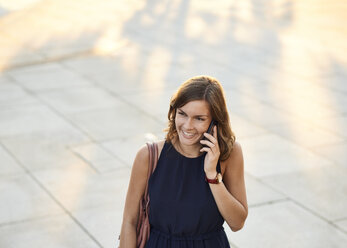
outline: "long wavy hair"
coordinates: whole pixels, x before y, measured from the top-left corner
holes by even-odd
[[[226,105],[224,91],[219,81],[213,77],[207,76],[197,76],[189,79],[183,83],[172,97],[170,103],[170,107],[168,113],[168,127],[163,131],[167,131],[166,140],[172,143],[172,140],[178,135],[176,130],[175,119],[177,108],[179,108],[191,101],[198,100],[205,100],[209,105],[212,118],[218,122],[217,128],[218,134],[218,141],[220,149],[220,160],[225,161],[230,155],[236,138],[231,128],[229,116]]]

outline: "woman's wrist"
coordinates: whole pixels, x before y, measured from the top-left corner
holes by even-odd
[[[208,179],[212,179],[216,178],[217,174],[217,171],[205,171],[205,174]]]

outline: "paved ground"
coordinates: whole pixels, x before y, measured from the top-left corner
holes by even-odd
[[[246,178],[249,206],[249,216],[245,226],[240,232],[233,233],[226,228],[232,247],[344,247],[347,242],[347,131],[347,55],[346,4],[343,0],[269,1],[151,1],[33,0],[11,1],[0,0],[0,243],[0,247],[51,247],[115,247],[115,241],[120,229],[124,200],[133,158],[138,148],[147,140],[163,137],[169,98],[179,84],[193,75],[206,74],[217,77],[225,87],[233,128],[244,151]]]

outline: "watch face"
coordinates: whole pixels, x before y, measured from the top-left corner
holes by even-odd
[[[222,177],[221,173],[218,173],[217,176],[218,183],[221,183],[222,181]]]

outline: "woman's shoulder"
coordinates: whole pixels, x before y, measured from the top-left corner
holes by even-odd
[[[147,144],[143,144],[140,148],[137,153],[137,157],[138,155],[141,159],[148,160],[149,158],[149,152]],[[161,151],[164,146],[165,142],[165,140],[159,140],[152,143],[156,143],[158,146],[158,153],[159,155]]]
[[[158,157],[159,159],[162,150],[165,144],[165,141],[167,140],[159,140],[154,143],[157,143],[158,147]]]
[[[162,149],[165,143],[165,140],[158,140],[160,141],[156,141],[156,142],[158,146],[158,150],[160,155],[160,152]]]
[[[239,142],[235,141],[233,147],[232,151],[230,155],[230,156],[234,156],[240,153],[242,153],[242,151],[241,144]]]
[[[232,150],[229,156],[225,161],[221,162],[222,170],[223,173],[227,167],[230,167],[237,166],[237,164],[243,164],[243,156],[241,144],[238,142],[236,140],[233,146]]]

